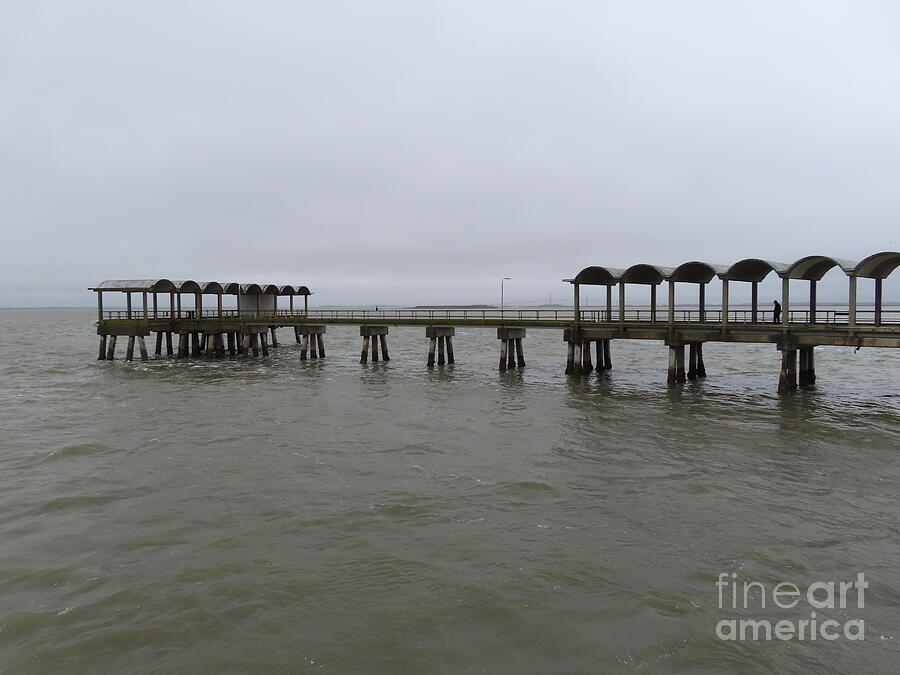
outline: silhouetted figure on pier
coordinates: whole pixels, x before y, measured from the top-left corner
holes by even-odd
[[[772,302],[774,302],[773,323],[777,324],[781,322],[781,310],[782,312],[781,304],[776,300]]]

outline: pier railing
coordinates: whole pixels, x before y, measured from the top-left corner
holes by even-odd
[[[151,320],[209,318],[259,319],[276,320],[280,318],[289,319],[388,320],[427,320],[432,321],[475,320],[491,320],[575,322],[575,312],[571,309],[526,308],[505,309],[416,309],[332,309],[259,311],[228,309],[205,309],[200,312],[190,309],[149,311],[145,317],[143,310],[108,310],[103,312],[103,319],[118,320],[128,319],[135,320],[147,318]],[[580,321],[591,323],[647,322],[668,323],[668,307],[658,307],[655,312],[648,308],[626,309],[622,315],[616,307],[612,310],[590,308],[579,311]],[[813,313],[808,308],[788,311],[790,325],[847,325],[849,316],[846,310],[835,309],[819,310]],[[677,323],[704,324],[722,324],[722,309],[675,308],[673,320]],[[900,310],[883,310],[877,314],[875,310],[857,309],[856,324],[900,326]],[[772,310],[759,310],[755,313],[750,309],[729,309],[728,324],[773,324],[774,317]]]

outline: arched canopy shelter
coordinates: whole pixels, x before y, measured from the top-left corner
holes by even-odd
[[[154,317],[157,311],[156,294],[160,292],[174,292],[175,284],[167,279],[143,279],[139,280],[106,280],[94,287],[88,289],[97,293],[98,305],[98,320],[103,320],[103,292],[123,292],[126,296],[126,318],[133,318],[131,293],[142,292],[143,316],[146,320],[149,316],[147,298],[148,292],[153,294]]]
[[[656,322],[656,291],[659,284],[673,273],[673,268],[646,264],[637,264],[631,266],[622,272],[619,288],[619,322],[625,322],[625,306],[626,298],[625,287],[627,283],[646,285],[650,286],[651,301],[650,320]],[[670,320],[673,314],[670,310]]]
[[[612,286],[618,284],[624,271],[623,269],[595,266],[583,268],[573,279],[564,279],[563,281],[573,284],[575,321],[579,321],[581,317],[580,304],[580,285],[586,285],[607,286],[607,303],[606,320],[611,320],[612,308]]]
[[[803,257],[795,262],[781,275],[783,287],[782,294],[782,324],[787,325],[789,321],[789,312],[790,294],[789,283],[791,279],[809,280],[809,323],[816,323],[816,283],[829,271],[835,267],[840,267],[845,274],[850,275],[858,263],[847,260],[818,255]],[[849,314],[849,322],[855,322],[856,288],[855,278],[850,276],[850,282],[851,308]]]
[[[881,252],[869,256],[855,266],[852,278],[869,278],[874,279],[875,287],[875,302],[874,322],[877,326],[882,324],[882,315],[883,299],[882,292],[883,280],[889,276],[900,264],[900,252]]]
[[[304,313],[308,312],[308,296],[311,294],[309,290],[306,286],[298,285],[282,285],[278,287],[278,295],[289,297],[289,308],[290,314],[294,314],[294,296],[299,295],[304,296]]]
[[[195,307],[193,316],[202,317],[202,289],[201,284],[193,280],[177,280],[173,282],[175,286],[176,315],[180,318],[182,314],[182,306],[181,295],[187,293],[193,294],[195,299]],[[190,311],[187,316],[191,316]]]
[[[715,276],[723,274],[728,270],[726,266],[707,263],[699,261],[692,261],[678,265],[667,278],[669,285],[669,319],[671,324],[674,320],[675,283],[680,282],[698,284],[699,289],[698,294],[699,320],[704,323],[706,314],[705,305],[705,292],[706,286]],[[655,301],[653,305],[655,311]]]
[[[770,274],[774,272],[780,277],[786,273],[790,265],[785,263],[760,259],[748,258],[739,261],[733,264],[720,276],[723,280],[723,322],[727,322],[728,318],[727,306],[728,286],[730,281],[751,282],[751,323],[758,323],[759,319],[758,304],[758,285]]]

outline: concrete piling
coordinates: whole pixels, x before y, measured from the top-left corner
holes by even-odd
[[[526,329],[522,327],[499,326],[497,330],[497,338],[501,341],[500,360],[500,370],[513,369],[517,367],[524,367],[525,364],[523,346],[522,340],[526,337]]]
[[[778,345],[782,355],[781,369],[779,375],[778,394],[793,392],[797,389],[797,352],[798,350],[796,346]]]
[[[455,334],[455,328],[451,326],[426,326],[425,334],[429,341],[429,349],[427,365],[432,368],[435,364],[435,355],[437,352],[437,365],[453,364],[455,362],[452,344],[452,338]],[[506,359],[504,352],[504,368]]]

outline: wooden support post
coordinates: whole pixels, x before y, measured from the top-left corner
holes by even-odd
[[[574,344],[574,353],[573,374],[578,375],[582,374],[582,365],[583,361],[582,352],[582,342],[580,338],[577,338]]]
[[[574,319],[575,323],[579,323],[581,319],[580,302],[580,283],[573,283],[574,293],[573,303],[574,315]]]
[[[271,338],[271,343],[273,348],[277,348],[278,346],[276,330],[276,326],[270,326]]]
[[[446,337],[447,356],[447,360],[448,364],[454,364],[455,362],[454,352],[453,349],[452,336],[448,335],[444,337]],[[381,338],[384,340],[384,336]]]
[[[300,344],[301,342],[301,338],[299,326],[294,326],[293,330],[294,330],[295,337],[296,343]]]
[[[390,359],[386,340],[387,336],[382,334],[380,337],[380,343],[382,359],[384,361],[389,361]],[[452,363],[453,362],[452,355],[452,347],[450,342],[450,338],[448,337],[448,342],[449,362]]]
[[[372,335],[373,338],[371,342],[371,346],[372,360],[373,363],[379,361],[379,352],[378,348],[379,340],[379,335]]]
[[[807,349],[801,346],[798,350],[799,371],[798,376],[798,384],[800,388],[805,388],[808,384],[808,372]]]
[[[588,374],[593,371],[593,366],[591,356],[591,341],[584,341],[582,344],[582,373]]]
[[[574,341],[570,339],[567,343],[567,359],[565,371],[566,374],[572,374],[574,370]]]
[[[612,370],[611,351],[611,339],[604,339],[604,357],[606,370]]]
[[[366,364],[368,361],[368,356],[370,344],[370,337],[367,335],[363,337],[363,341],[361,354],[360,361],[361,364]]]
[[[200,355],[200,341],[198,332],[191,332],[191,356],[196,357]]]
[[[688,364],[687,379],[693,381],[697,378],[697,356],[695,343],[689,343],[689,355]]]
[[[325,355],[324,339],[322,333],[317,333],[315,337],[316,337],[316,341],[318,348],[318,352],[319,358],[325,358],[326,354]]]
[[[686,383],[685,364],[685,348],[683,344],[676,347],[676,379],[677,383]]]
[[[228,331],[226,336],[228,353],[233,356],[235,353],[235,335],[232,331]]]
[[[437,338],[435,337],[430,337],[429,348],[427,362],[427,367],[433,367],[435,364],[435,354],[436,350]],[[503,359],[501,355],[501,370],[503,365]]]
[[[676,347],[670,345],[669,348],[668,369],[667,382],[670,385],[676,384],[677,380]]]
[[[174,351],[173,353],[172,332],[167,330],[165,334],[166,342],[166,350],[167,356],[173,356]]]
[[[181,292],[175,294],[176,300],[176,318],[181,318]]]
[[[517,364],[520,369],[526,366],[524,355],[523,346],[523,338],[515,338],[515,342],[517,355]],[[447,338],[449,344],[450,337]],[[452,359],[450,362],[452,363]]]
[[[259,354],[259,335],[256,331],[250,334],[250,350],[253,356],[258,358]]]
[[[607,304],[606,321],[611,323],[612,319],[612,286],[607,284],[606,291],[606,298]]]
[[[141,359],[143,361],[148,361],[148,353],[146,345],[144,336],[139,335],[137,338]]]
[[[605,363],[603,347],[603,340],[595,340],[596,358],[597,363],[596,368],[599,374],[606,370]]]
[[[99,351],[98,360],[106,360],[107,342],[107,335],[101,335],[100,338]]]
[[[126,361],[133,361],[134,352],[135,336],[133,335],[128,336],[128,340],[126,354]]]
[[[301,347],[300,360],[307,360],[309,348],[309,334],[303,334],[301,340]]]
[[[437,344],[438,350],[437,365],[440,366],[445,365],[446,361],[445,350],[445,341],[444,336],[439,336]]]
[[[132,301],[131,292],[126,292],[126,309],[127,311],[126,316],[128,319],[132,319]]]
[[[507,369],[507,356],[508,344],[509,340],[505,339],[501,339],[501,346],[500,357],[499,370],[504,371]]]
[[[199,341],[199,355],[206,355],[208,350],[207,349],[207,343],[208,337],[206,333],[198,333]]]
[[[142,301],[143,317],[146,321],[149,317],[148,306],[148,294],[145,290],[142,294]]]
[[[797,348],[784,347],[782,350],[782,363],[779,377],[778,394],[788,393],[797,389],[796,371],[797,359]]]
[[[102,291],[97,291],[98,318],[98,322],[103,320],[103,304]]]
[[[651,322],[656,322],[657,314],[657,285],[650,285],[650,318]],[[599,369],[599,362],[598,364],[598,371]]]
[[[697,373],[696,373],[698,378],[706,378],[706,374],[704,361],[703,356],[703,343],[699,342],[696,345],[696,353],[697,363],[696,367]]]
[[[116,335],[110,335],[109,338],[106,360],[114,360],[115,356],[117,337]]]
[[[157,331],[156,334],[154,354],[156,357],[160,357],[162,353],[162,349],[163,331]]]
[[[264,331],[259,334],[261,343],[262,355],[265,357],[269,356],[267,333]]]
[[[223,296],[220,292],[217,296],[217,313],[219,318],[221,318],[223,314]]]
[[[814,385],[816,381],[815,362],[815,357],[814,346],[809,346],[807,354],[807,377],[809,385]]]
[[[857,300],[857,277],[851,276],[849,279],[849,292],[848,315],[848,326],[852,332],[855,328],[856,322]]]
[[[310,359],[318,359],[318,343],[317,338],[315,334],[309,334],[310,342]]]
[[[625,301],[626,297],[625,288],[625,283],[622,281],[620,281],[619,286],[619,322],[624,324],[625,318]]]
[[[516,365],[515,348],[515,338],[508,338],[508,348],[507,353],[508,357],[508,361],[507,365],[508,369],[515,369]]]
[[[188,341],[189,337],[187,333],[180,333],[178,341],[178,348],[176,358],[180,359],[188,357]]]

